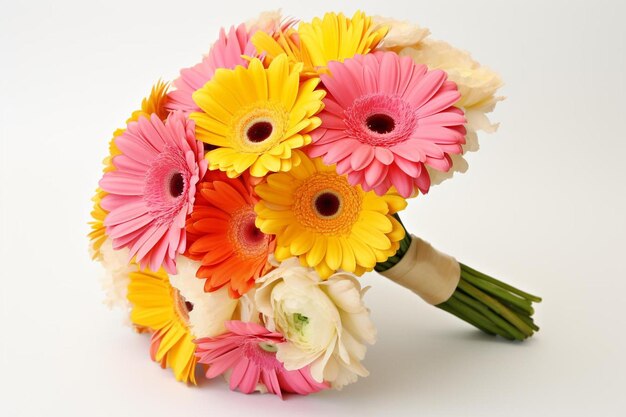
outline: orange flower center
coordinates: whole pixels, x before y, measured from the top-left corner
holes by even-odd
[[[329,235],[342,235],[350,233],[353,225],[358,219],[363,197],[363,193],[359,188],[351,186],[346,178],[333,172],[318,172],[304,181],[294,192],[294,202],[293,211],[296,218],[304,227],[312,231]]]
[[[235,250],[238,255],[247,258],[256,258],[267,252],[270,237],[261,232],[255,225],[256,215],[252,206],[244,206],[231,215],[230,225],[228,233],[228,237]]]

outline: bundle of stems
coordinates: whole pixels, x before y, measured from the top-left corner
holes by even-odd
[[[523,340],[533,335],[539,328],[533,321],[534,308],[532,304],[541,302],[541,298],[525,292],[459,262],[460,270],[460,277],[458,285],[451,298],[435,306],[463,320],[490,335],[497,335],[510,340]],[[399,262],[407,251],[411,243],[411,236],[405,228],[405,235],[396,254],[384,262],[377,264],[375,270],[381,272],[391,268]],[[402,223],[399,216],[395,215],[396,219]]]

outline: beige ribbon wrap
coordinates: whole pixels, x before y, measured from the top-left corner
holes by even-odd
[[[438,251],[427,242],[411,234],[412,238],[410,246],[402,259],[395,265],[381,274],[415,293],[431,305],[437,305],[448,300],[457,288],[460,278],[460,265],[454,258]]]

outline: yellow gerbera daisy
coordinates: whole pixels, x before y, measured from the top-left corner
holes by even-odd
[[[213,78],[191,96],[203,112],[192,113],[190,117],[196,122],[196,138],[218,148],[207,152],[210,170],[220,169],[233,179],[249,168],[254,177],[263,177],[269,172],[287,171],[300,162],[300,153],[292,150],[308,145],[311,141],[310,132],[321,124],[320,118],[314,116],[323,108],[324,90],[315,90],[320,80],[316,78],[300,82],[301,63],[290,67],[286,54],[281,54],[265,69],[259,59],[252,59],[248,67],[238,66],[233,70],[221,69],[216,72]]]
[[[194,355],[195,350],[194,337],[188,328],[190,305],[170,283],[167,273],[162,269],[157,272],[141,271],[130,273],[130,282],[128,286],[128,299],[132,305],[131,321],[140,328],[146,328],[154,332],[152,338],[150,351],[153,359],[160,363],[163,368],[168,367],[172,369],[177,380],[196,384],[195,375],[195,366],[197,361]]]
[[[259,185],[255,189],[262,200],[254,207],[257,214],[256,225],[264,233],[277,235],[275,257],[280,261],[297,255],[303,265],[314,267],[322,278],[327,278],[340,268],[358,275],[373,269],[376,264],[395,254],[404,235],[403,227],[391,214],[406,207],[406,201],[398,195],[390,193],[382,197],[349,184],[346,177],[336,173],[334,166],[327,166],[318,158],[313,159],[303,156],[301,164],[287,173],[273,174],[267,177],[267,182]]]
[[[142,101],[140,109],[133,112],[126,122],[127,124],[133,121],[137,121],[141,116],[150,117],[151,114],[157,114],[161,120],[166,120],[168,113],[165,107],[167,96],[168,84],[159,80],[152,88],[149,96],[144,98]],[[106,238],[106,232],[103,224],[108,212],[103,209],[100,204],[102,199],[108,194],[98,187],[92,200],[94,204],[91,216],[94,220],[90,222],[91,231],[88,236],[91,242],[92,255],[93,259],[101,259],[100,249]],[[114,140],[123,133],[126,129],[118,129],[113,133],[113,137],[109,143],[109,154],[103,161],[103,172],[108,172],[115,169],[112,163],[113,157],[121,153],[115,144]]]
[[[300,23],[297,30],[290,27],[272,36],[262,31],[257,31],[251,40],[259,53],[265,53],[266,57],[270,61],[280,54],[286,53],[292,62],[300,62],[304,64],[304,73],[323,71],[329,61],[342,61],[357,54],[366,54],[375,48],[386,35],[388,30],[387,26],[373,25],[371,17],[358,10],[350,19],[342,13],[326,13],[322,19],[315,17],[311,23]]]

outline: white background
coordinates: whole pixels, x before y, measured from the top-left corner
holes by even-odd
[[[162,416],[315,415],[532,416],[624,416],[626,376],[625,184],[625,38],[622,1],[365,1],[346,3],[331,1],[297,2],[184,1],[22,2],[1,0],[0,17],[1,251],[0,414],[4,416]],[[341,391],[286,399],[229,392],[223,381],[202,382],[198,389],[184,386],[148,359],[148,340],[123,325],[120,315],[104,308],[98,281],[100,267],[89,259],[86,248],[91,195],[97,183],[111,133],[123,123],[157,79],[173,80],[180,68],[195,64],[215,39],[219,28],[252,18],[261,10],[277,8],[305,20],[329,10],[352,12],[359,6],[370,13],[405,18],[431,28],[432,36],[473,52],[474,57],[503,74],[506,99],[492,117],[502,122],[498,134],[482,136],[480,152],[469,156],[470,170],[414,201],[404,216],[411,230],[458,259],[544,297],[535,315],[543,330],[522,345],[489,338],[372,273],[363,280],[373,287],[366,298],[379,331],[379,342],[369,350],[365,363],[372,375]]]

